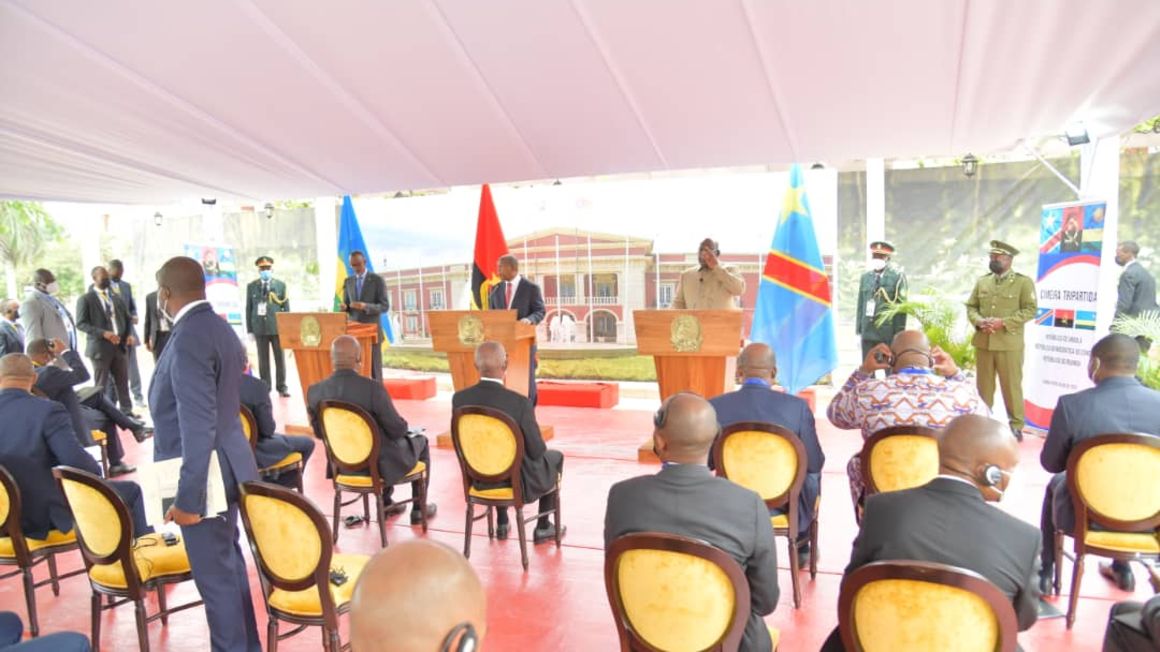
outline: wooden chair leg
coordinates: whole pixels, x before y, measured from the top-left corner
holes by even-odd
[[[799,574],[800,569],[797,551],[796,537],[791,533],[787,533],[788,546],[791,578],[793,593],[794,608],[799,610],[801,603],[801,592]]]
[[[100,625],[102,605],[101,606],[102,598],[100,594],[93,592],[91,599],[91,647],[95,652],[99,652],[100,646]]]
[[[428,530],[427,500],[428,500],[427,492],[429,477],[425,472],[420,483],[419,501],[419,506],[421,517],[421,523],[422,531],[425,535]]]
[[[160,620],[163,626],[168,626],[168,613],[166,592],[166,588],[164,584],[158,585],[156,591],[160,617]]]
[[[1066,629],[1070,630],[1074,624],[1081,580],[1082,578],[1084,567],[1083,568],[1084,557],[1083,553],[1077,552],[1075,557],[1071,590],[1069,597],[1069,604],[1066,619]]]
[[[376,491],[374,499],[375,503],[376,519],[378,526],[380,537],[381,547],[387,547],[386,522],[386,510],[383,499],[380,493]],[[367,507],[368,501],[368,495],[363,493],[364,511]]]
[[[136,623],[139,645],[139,649],[143,652],[148,652],[150,648],[148,639],[146,618],[145,605],[142,599],[134,600],[135,607]]]
[[[464,543],[464,557],[470,559],[471,538],[474,519],[474,505],[468,500],[465,506],[466,508],[465,536]],[[490,529],[490,517],[489,519],[489,531]]]
[[[815,513],[813,522],[811,523],[809,548],[810,550],[810,557],[809,570],[811,581],[815,580],[817,573],[818,551],[818,514]]]
[[[47,557],[47,564],[50,575],[50,582],[53,595],[58,597],[60,592],[59,587],[59,577],[56,563],[55,554],[49,554]]]
[[[494,540],[495,535],[494,512],[493,508],[490,506],[486,506],[486,514],[488,530],[488,536],[489,540]]]
[[[339,525],[341,513],[341,492],[336,486],[335,490],[333,508],[333,543],[337,544],[339,536]]]
[[[329,647],[334,652],[341,652],[341,642],[339,633],[336,629],[328,630],[329,638]]]
[[[273,615],[268,613],[267,642],[267,652],[277,652],[278,640],[278,621]]]
[[[304,463],[298,467],[297,474],[296,482],[295,483],[296,489],[300,494],[304,495],[304,476],[305,468]]]
[[[107,447],[107,440],[103,440],[99,442],[100,458],[100,464],[104,478],[109,478],[109,467],[110,469]]]
[[[38,616],[37,609],[33,575],[31,568],[21,568],[27,609],[29,618],[29,628],[31,637],[36,638],[39,634]]]
[[[1062,566],[1065,559],[1063,555],[1063,543],[1064,535],[1061,531],[1057,530],[1054,534],[1055,565],[1054,572],[1053,587],[1055,595],[1059,596],[1061,592],[1062,574]]]
[[[555,539],[556,547],[560,548],[562,543],[563,529],[561,517],[561,493],[559,489],[559,485],[557,485],[555,501],[555,507],[554,514],[556,530]]]
[[[364,512],[364,517],[368,524],[370,520],[369,501],[369,493],[362,493],[362,504]]]
[[[524,517],[523,519],[522,505],[515,508],[522,565],[525,572],[528,570],[529,564]]]

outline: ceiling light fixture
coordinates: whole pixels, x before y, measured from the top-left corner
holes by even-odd
[[[968,178],[972,178],[978,172],[979,159],[969,152],[961,161],[964,175]]]
[[[1068,145],[1073,147],[1080,145],[1087,144],[1091,142],[1087,129],[1082,122],[1077,122],[1068,126],[1065,132],[1065,137]]]
[[[163,216],[161,212],[155,212],[153,219],[155,225],[159,227],[162,225]]]
[[[266,203],[264,207],[263,213],[267,219],[273,219],[275,210],[274,204],[270,203]]]

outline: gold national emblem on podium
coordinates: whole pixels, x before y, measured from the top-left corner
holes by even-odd
[[[322,342],[322,330],[320,324],[316,318],[312,316],[307,316],[302,318],[299,329],[299,335],[301,343],[307,347],[318,347]]]
[[[457,326],[458,338],[459,342],[464,345],[478,345],[484,341],[484,328],[482,320],[478,317],[473,315],[465,315],[459,319]]]
[[[701,324],[696,316],[686,314],[675,317],[671,324],[671,345],[676,352],[698,352],[701,348],[703,338]]]

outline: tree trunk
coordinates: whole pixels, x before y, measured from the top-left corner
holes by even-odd
[[[20,301],[22,299],[17,294],[18,289],[17,285],[17,274],[15,265],[10,261],[6,260],[4,266],[7,285],[7,297],[13,299]]]

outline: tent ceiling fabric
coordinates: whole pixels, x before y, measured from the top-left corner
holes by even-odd
[[[674,169],[980,153],[1010,149],[1022,138],[1060,133],[1069,121],[1082,116],[1095,136],[1117,133],[1160,110],[1160,9],[1155,1],[1010,0],[821,0],[427,0],[319,2],[312,0],[209,0],[197,3],[60,0],[0,0],[0,195],[40,199],[133,203],[178,201],[205,196],[257,200]]]

